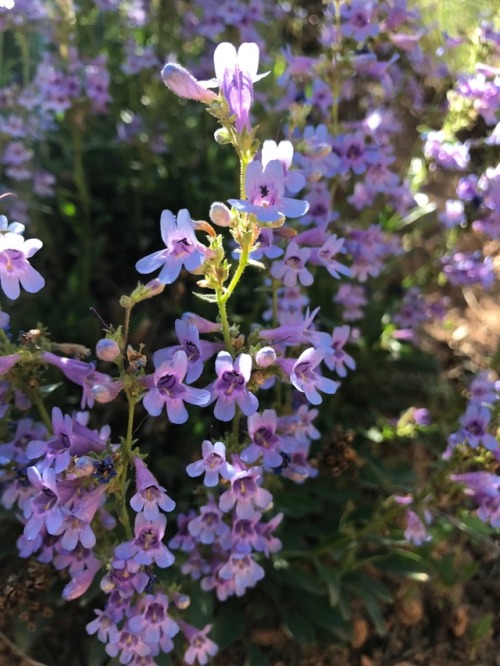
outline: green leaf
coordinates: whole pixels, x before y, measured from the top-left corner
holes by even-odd
[[[305,571],[297,570],[292,571],[288,570],[281,570],[279,573],[279,578],[286,584],[291,587],[300,589],[315,595],[324,595],[324,588],[320,581],[313,575]]]
[[[358,571],[353,574],[351,574],[346,578],[356,590],[361,589],[365,590],[374,596],[373,597],[390,604],[394,598],[390,589],[378,579],[372,577],[361,571]]]
[[[250,645],[247,650],[247,654],[245,662],[245,666],[271,666],[271,662],[267,656],[258,646],[254,645]]]
[[[245,620],[244,615],[240,608],[234,603],[228,602],[220,609],[216,616],[216,622],[214,636],[214,640],[222,650],[238,639],[242,635],[245,628]]]
[[[217,299],[216,295],[212,294],[204,294],[197,292],[193,292],[193,295],[204,301],[211,303],[217,303]]]
[[[318,562],[314,562],[319,576],[327,585],[328,596],[330,605],[335,606],[338,602],[340,597],[341,585],[340,575],[332,568],[325,566]]]
[[[292,637],[302,644],[310,644],[316,642],[317,639],[316,632],[313,625],[309,619],[301,613],[293,610],[285,610],[283,613],[283,619],[285,628]]]

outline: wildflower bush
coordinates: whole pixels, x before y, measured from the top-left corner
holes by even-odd
[[[449,545],[462,533],[471,541],[490,537],[500,525],[500,490],[497,403],[500,386],[492,370],[499,357],[493,344],[479,360],[440,353],[428,330],[448,328],[451,302],[495,288],[494,256],[500,236],[500,172],[498,167],[500,75],[493,63],[500,50],[500,33],[486,20],[465,36],[442,36],[436,52],[436,29],[403,0],[300,3],[246,1],[144,2],[140,0],[4,0],[0,9],[0,155],[3,215],[0,219],[1,353],[1,503],[5,515],[4,552],[24,574],[11,576],[2,605],[2,634],[15,653],[17,641],[60,663],[38,637],[50,634],[50,618],[41,619],[26,587],[44,591],[44,604],[84,610],[73,618],[83,657],[64,656],[64,663],[153,665],[206,662],[236,645],[243,663],[266,664],[266,652],[251,640],[254,629],[274,627],[302,644],[353,641],[355,608],[379,636],[387,632],[396,580],[437,581],[446,588],[476,573]],[[33,630],[31,641],[19,627],[19,613]]]

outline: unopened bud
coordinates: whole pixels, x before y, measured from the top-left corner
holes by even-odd
[[[266,346],[257,351],[255,357],[256,362],[259,367],[266,368],[270,366],[275,364],[276,360],[276,353],[274,349],[270,346]]]
[[[96,355],[98,359],[105,361],[111,362],[116,360],[120,354],[120,350],[119,346],[116,341],[112,339],[105,338],[98,341],[96,345]]]
[[[164,291],[166,285],[159,280],[160,279],[155,278],[148,282],[145,286],[145,290],[147,290],[147,295],[145,295],[145,298],[151,298],[160,294]]]
[[[172,594],[172,599],[175,605],[179,610],[183,610],[187,609],[190,605],[191,601],[189,596],[185,594],[177,593]]]
[[[94,463],[94,459],[88,456],[81,456],[74,461],[74,472],[77,477],[89,477],[94,473],[95,469]]]
[[[181,97],[210,104],[216,97],[215,93],[205,87],[187,70],[178,64],[174,63],[167,63],[162,70],[161,75],[164,83],[172,92]]]
[[[223,227],[227,227],[231,226],[232,218],[230,210],[224,203],[218,202],[213,202],[210,208],[209,216],[211,221],[219,226]]]
[[[229,134],[227,130],[224,128],[220,128],[214,132],[214,138],[216,142],[220,145],[223,145],[231,143],[231,139]]]
[[[111,402],[116,398],[118,394],[123,388],[123,383],[120,381],[115,381],[113,382],[100,384],[96,384],[92,387],[91,392],[93,397],[95,401],[102,404]]]

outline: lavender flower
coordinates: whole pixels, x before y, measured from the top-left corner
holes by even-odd
[[[259,221],[266,223],[277,222],[286,217],[296,218],[305,214],[309,207],[308,202],[292,199],[284,196],[285,192],[285,177],[282,164],[277,160],[272,160],[263,168],[261,162],[255,160],[247,166],[245,178],[245,190],[247,198],[243,200],[229,199],[228,202],[239,211],[254,214]]]
[[[255,586],[258,581],[264,578],[264,571],[262,567],[258,565],[250,554],[236,553],[232,553],[225,565],[219,570],[219,576],[223,579],[229,579],[234,580],[236,596],[242,596],[248,588]]]
[[[220,540],[225,534],[229,532],[229,526],[223,520],[223,515],[212,496],[210,496],[206,504],[200,507],[200,515],[189,521],[188,528],[189,532],[196,541],[202,544],[213,544],[217,537]]]
[[[299,391],[303,392],[310,403],[316,405],[323,401],[317,389],[329,394],[334,394],[338,387],[338,383],[330,379],[323,377],[316,372],[315,368],[320,364],[324,357],[324,351],[317,349],[309,348],[302,353],[294,364],[290,377],[291,382]]]
[[[234,362],[230,354],[226,351],[220,351],[216,360],[216,367],[217,379],[207,387],[211,395],[210,402],[216,401],[214,413],[217,419],[224,421],[230,421],[234,416],[237,403],[244,415],[249,416],[257,411],[258,403],[256,396],[249,392],[246,386],[251,374],[252,360],[250,355],[244,353],[239,355]]]
[[[300,248],[296,242],[292,241],[288,246],[283,260],[273,263],[271,270],[271,274],[275,279],[282,280],[286,287],[295,287],[298,281],[304,286],[310,286],[313,282],[313,276],[305,265],[310,256],[311,252],[310,248]]]
[[[191,272],[198,268],[205,260],[206,248],[195,238],[194,226],[187,209],[181,209],[176,219],[169,209],[162,212],[160,224],[161,228],[161,235],[167,249],[153,253],[136,262],[136,270],[140,273],[145,274],[150,273],[162,267],[158,279],[165,284],[170,284],[177,279],[183,266]]]
[[[172,499],[168,497],[166,490],[159,484],[142,459],[137,456],[133,459],[136,473],[136,493],[130,498],[130,505],[134,511],[138,512],[142,511],[146,519],[150,521],[155,521],[160,514],[159,509],[167,512],[172,511],[175,507],[175,503]]]
[[[14,301],[20,294],[20,286],[30,293],[36,293],[43,288],[45,281],[41,274],[32,267],[28,261],[43,245],[42,241],[35,239],[26,240],[18,233],[7,232],[0,234],[0,284],[6,296]]]
[[[161,74],[163,82],[172,92],[181,97],[209,104],[216,98],[215,94],[207,88],[207,82],[198,81],[191,73],[180,65],[175,63],[167,63],[162,70]]]
[[[183,401],[196,405],[204,406],[210,403],[210,392],[186,386],[183,382],[187,372],[188,359],[183,349],[175,352],[171,358],[164,361],[155,372],[151,382],[151,377],[144,380],[150,391],[144,396],[143,405],[151,416],[158,416],[165,405],[169,419],[173,423],[181,424],[188,420],[188,413]]]
[[[211,640],[207,636],[213,625],[207,625],[201,630],[183,621],[179,621],[180,628],[189,642],[189,646],[184,656],[184,660],[187,664],[191,665],[196,662],[201,666],[205,666],[208,662],[210,657],[214,656],[218,650],[218,646]]]
[[[173,555],[162,542],[165,531],[167,520],[163,514],[159,514],[154,521],[150,521],[145,518],[142,512],[136,515],[135,524],[135,539],[125,542],[117,546],[114,552],[116,559],[129,561],[130,559],[137,564],[144,565],[150,565],[154,562],[161,568],[166,568],[172,565],[175,559]]]
[[[213,487],[217,485],[219,481],[219,473],[225,480],[230,480],[235,472],[234,467],[226,461],[225,446],[222,442],[217,442],[213,445],[210,441],[206,440],[202,442],[202,459],[188,465],[186,471],[190,477],[195,477],[200,475],[205,471],[204,485],[208,487]]]
[[[272,496],[270,492],[260,487],[259,483],[261,476],[261,469],[258,467],[253,467],[248,470],[242,469],[232,476],[230,489],[224,492],[220,497],[219,504],[221,511],[228,512],[236,505],[236,515],[240,518],[247,519],[252,515],[255,509],[265,510],[272,501]]]
[[[264,410],[262,414],[257,413],[248,417],[248,432],[252,440],[251,444],[246,447],[241,454],[241,460],[250,464],[256,461],[262,455],[264,464],[268,467],[276,467],[280,465],[283,460],[278,450],[283,450],[283,442],[276,433],[277,427],[277,416],[275,410]]]
[[[237,52],[234,46],[226,41],[218,45],[214,53],[214,59],[215,73],[223,96],[227,101],[230,114],[236,116],[236,130],[240,133],[245,129],[250,132],[249,112],[253,101],[253,84],[269,73],[258,75],[257,71],[259,62],[259,49],[256,43],[242,43]]]

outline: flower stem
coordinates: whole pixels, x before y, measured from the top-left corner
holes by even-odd
[[[126,436],[122,441],[121,451],[122,455],[122,466],[120,482],[120,490],[122,506],[121,513],[121,521],[124,527],[127,539],[132,539],[132,530],[128,510],[126,493],[127,487],[128,468],[133,459],[132,453],[133,433],[133,426],[135,407],[135,401],[129,391],[126,391],[128,406],[128,416]]]
[[[222,328],[223,335],[226,349],[229,353],[233,354],[233,347],[231,339],[229,322],[227,314],[226,303],[227,299],[225,299],[221,289],[217,291],[217,301]]]
[[[36,394],[33,399],[34,402],[39,413],[40,417],[50,433],[52,432],[52,422],[44,403],[40,395]]]

